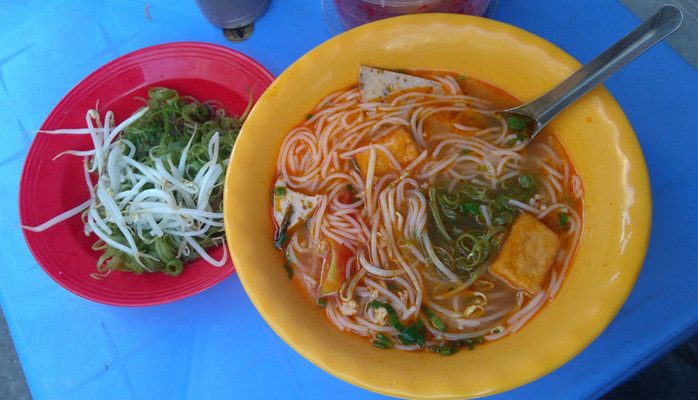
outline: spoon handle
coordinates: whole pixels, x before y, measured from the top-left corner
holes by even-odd
[[[543,96],[521,107],[520,110],[534,117],[537,121],[537,128],[541,127],[547,123],[561,111],[644,52],[677,30],[682,23],[683,17],[681,10],[677,7],[672,5],[665,5],[660,8],[649,18],[617,42]]]

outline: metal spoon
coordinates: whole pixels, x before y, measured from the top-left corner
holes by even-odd
[[[672,5],[664,5],[655,12],[652,16],[591,61],[544,95],[526,104],[499,112],[504,118],[513,117],[522,118],[529,121],[524,131],[531,139],[550,121],[561,111],[644,52],[670,35],[680,27],[683,17],[681,10],[677,7]]]

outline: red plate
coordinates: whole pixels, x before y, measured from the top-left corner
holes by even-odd
[[[202,43],[184,42],[152,46],[124,55],[103,66],[85,78],[60,101],[43,124],[42,130],[85,127],[85,113],[98,104],[102,115],[108,110],[113,110],[117,123],[128,117],[142,104],[136,97],[147,97],[147,89],[152,86],[165,86],[176,90],[182,95],[192,95],[200,101],[213,100],[221,101],[230,115],[240,115],[248,105],[248,88],[256,101],[274,78],[264,67],[245,55],[221,46]],[[24,231],[26,241],[35,258],[48,275],[66,289],[84,298],[106,304],[124,306],[143,306],[161,304],[181,299],[201,291],[217,283],[234,272],[232,261],[217,269],[201,259],[188,264],[179,276],[173,277],[163,273],[141,274],[114,272],[102,280],[92,278],[100,253],[90,248],[97,239],[95,235],[85,236],[79,214],[42,232]],[[38,134],[33,141],[25,162],[20,184],[19,199],[20,218],[23,225],[36,226],[90,199],[84,179],[82,158],[74,156],[65,156],[52,160],[56,155],[67,149],[89,149],[92,141],[88,136]],[[223,246],[210,253],[217,259],[222,256]]]

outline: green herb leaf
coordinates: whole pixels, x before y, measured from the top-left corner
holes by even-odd
[[[446,325],[440,320],[435,315],[430,309],[423,305],[422,310],[427,316],[431,322],[438,330],[443,332],[447,329]]]
[[[567,214],[563,212],[560,212],[556,215],[558,216],[558,220],[562,228],[565,230],[569,229],[569,223],[568,216]]]
[[[477,203],[461,203],[459,206],[461,212],[467,212],[474,216],[476,216],[480,215],[480,212],[479,207]]]
[[[514,116],[507,117],[507,122],[509,129],[515,132],[521,132],[525,130],[531,122],[529,119]]]
[[[373,342],[374,345],[381,348],[391,348],[393,347],[393,343],[391,342],[390,338],[381,333],[377,333],[376,338],[377,340]]]
[[[390,291],[395,293],[400,291],[401,290],[401,286],[391,281],[388,281],[386,284],[387,287]]]
[[[387,312],[390,325],[399,332],[400,332],[397,337],[401,343],[407,345],[417,343],[420,347],[424,347],[425,341],[424,335],[426,329],[420,319],[418,320],[412,325],[406,328],[399,320],[399,318],[391,305],[373,299],[368,305],[368,309],[375,308],[384,308]]]
[[[523,173],[518,176],[518,181],[521,186],[526,189],[535,189],[539,186],[536,180],[531,174],[527,173]]]
[[[290,204],[287,208],[278,231],[276,232],[275,239],[274,247],[277,249],[281,249],[286,241],[288,240],[288,236],[286,232],[290,223],[290,216],[292,212],[292,207]]]
[[[289,260],[286,260],[286,261],[283,266],[284,269],[286,270],[288,278],[291,279],[292,279],[294,275],[294,271],[292,266]]]

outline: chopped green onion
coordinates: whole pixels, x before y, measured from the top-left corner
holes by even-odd
[[[278,186],[280,187],[275,187],[274,192],[275,196],[280,197],[281,197],[285,196],[286,192],[286,188],[282,186]]]
[[[431,351],[437,353],[441,355],[451,355],[457,352],[457,347],[453,346],[439,346],[433,345],[429,347],[430,352]]]
[[[283,267],[286,271],[287,275],[289,279],[292,279],[294,275],[294,271],[292,266],[289,260],[286,260],[283,266]]]
[[[277,250],[278,249],[282,248],[284,243],[288,240],[288,236],[286,232],[290,223],[290,216],[293,210],[291,204],[287,208],[278,231],[277,230],[276,234],[274,246]]]
[[[376,336],[376,341],[372,342],[374,346],[381,348],[392,348],[393,344],[390,340],[390,338],[379,332]]]
[[[397,292],[401,290],[401,286],[391,281],[388,281],[386,284],[387,288],[392,292]]]
[[[526,189],[532,189],[537,188],[538,184],[534,177],[529,173],[523,173],[518,176],[518,181],[521,186]]]
[[[327,299],[323,298],[321,298],[317,300],[317,305],[323,307],[325,307],[327,303]]]
[[[507,123],[510,129],[515,132],[520,132],[524,131],[531,122],[529,119],[519,117],[515,116],[508,116],[507,119]]]
[[[274,246],[276,249],[280,249],[282,248],[284,243],[288,240],[288,236],[285,232],[281,234],[276,241],[275,240]]]
[[[408,345],[416,343],[421,347],[424,347],[425,343],[425,328],[421,320],[417,320],[413,325],[406,327],[399,321],[399,318],[391,305],[373,299],[368,305],[368,309],[375,308],[384,308],[387,312],[390,325],[399,332],[397,339],[403,344]]]
[[[460,155],[467,155],[472,153],[472,150],[468,149],[463,149],[462,151],[461,149]]]
[[[446,325],[440,320],[435,315],[430,309],[423,305],[422,310],[427,316],[432,323],[438,330],[443,332],[447,329]]]
[[[569,225],[568,216],[567,214],[563,212],[560,212],[557,214],[559,222],[562,228],[565,230],[569,229]]]
[[[310,114],[310,113],[306,115],[306,120],[308,120],[312,118],[313,116],[313,114]]]
[[[476,216],[480,215],[480,212],[478,204],[474,203],[461,203],[459,206],[461,212],[467,212],[474,216]]]

